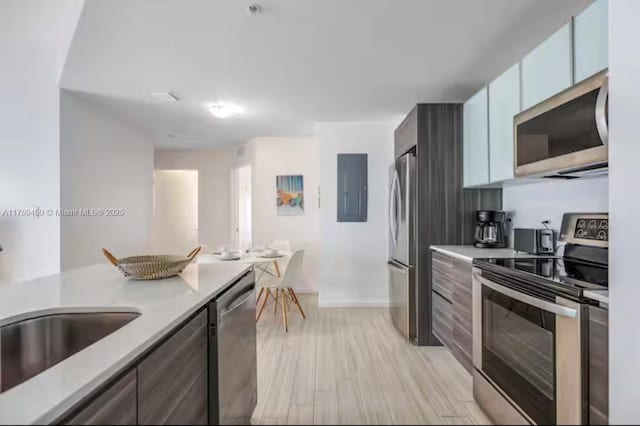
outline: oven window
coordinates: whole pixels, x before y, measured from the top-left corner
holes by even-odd
[[[555,424],[555,315],[512,298],[483,286],[483,326],[482,369],[528,416],[538,424]]]
[[[600,89],[596,89],[527,121],[517,126],[517,165],[521,166],[535,162],[591,148],[602,146],[602,141],[597,130],[595,117],[596,109],[596,101]]]

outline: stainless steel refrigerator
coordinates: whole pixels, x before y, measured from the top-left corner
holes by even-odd
[[[416,263],[415,207],[416,197],[416,158],[414,153],[410,152],[398,158],[390,169],[389,214],[389,258],[388,262],[389,278],[390,313],[392,320],[399,331],[409,339],[415,339],[416,333]]]
[[[440,345],[439,341],[433,334],[433,302],[431,245],[470,244],[473,240],[475,210],[501,210],[502,193],[500,189],[463,189],[462,120],[462,104],[417,104],[397,128],[394,135],[394,163],[391,169],[391,189],[389,193],[389,239],[390,243],[388,264],[390,303],[390,315],[398,330],[417,345]]]

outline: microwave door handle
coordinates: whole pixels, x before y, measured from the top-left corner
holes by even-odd
[[[530,296],[505,287],[481,277],[479,277],[480,282],[485,286],[504,295],[521,302],[558,315],[569,318],[577,318],[577,310]]]
[[[595,115],[596,127],[599,135],[602,141],[603,145],[608,145],[608,127],[606,111],[607,107],[608,93],[608,77],[605,77],[600,89],[596,100]]]

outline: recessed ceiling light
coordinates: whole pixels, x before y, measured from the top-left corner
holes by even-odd
[[[237,105],[230,103],[222,102],[217,103],[208,105],[208,108],[211,114],[218,118],[222,118],[222,119],[230,117],[234,115],[240,114],[244,112],[243,108],[242,108]]]
[[[253,3],[248,6],[248,9],[249,13],[254,15],[259,14],[262,12],[262,8],[259,4]]]
[[[174,102],[179,100],[179,98],[174,94],[170,92],[149,92],[149,95],[153,97],[156,100],[160,102]]]

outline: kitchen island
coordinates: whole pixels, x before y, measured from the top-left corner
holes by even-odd
[[[95,265],[24,282],[0,284],[0,327],[28,318],[50,314],[90,312],[134,312],[141,315],[126,325],[43,372],[0,394],[0,424],[41,424],[68,420],[68,416],[87,406],[106,385],[128,371],[136,371],[135,363],[142,362],[162,341],[172,342],[170,336],[196,315],[206,324],[206,305],[231,287],[242,277],[250,276],[253,280],[252,268],[242,264],[192,264],[179,276],[157,281],[133,281],[123,277],[116,269],[109,265]],[[140,420],[140,413],[136,413],[136,420]],[[203,358],[207,359],[205,345]],[[0,355],[0,373],[2,368],[2,359]],[[138,392],[142,386],[138,382]],[[206,332],[202,340],[206,341]]]

